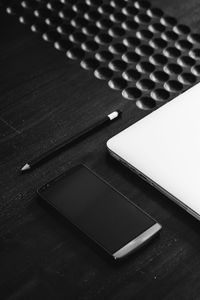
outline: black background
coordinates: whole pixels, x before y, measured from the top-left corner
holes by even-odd
[[[124,100],[120,94],[108,88],[105,83],[94,78],[92,74],[81,69],[78,63],[68,60],[63,53],[57,51],[47,43],[43,42],[40,37],[31,33],[29,29],[17,22],[16,18],[7,15],[0,11],[0,136],[0,183],[1,187],[0,214],[0,285],[1,299],[83,299],[199,299],[200,291],[200,247],[199,222],[113,159],[106,153],[106,141],[113,135],[142,117],[147,113],[135,107],[134,102]],[[84,162],[100,175],[160,222],[163,226],[160,238],[156,239],[149,245],[120,264],[114,264],[96,247],[72,228],[55,212],[41,202],[36,194],[36,189],[54,177],[80,162]],[[77,144],[52,160],[31,172],[21,175],[19,170],[25,162],[46,150],[64,137],[70,137],[90,123],[119,106],[124,109],[123,118]],[[168,0],[164,1],[152,0],[153,5],[161,8],[168,14],[177,17],[178,21],[191,26],[194,31],[200,30],[200,9],[198,0]]]

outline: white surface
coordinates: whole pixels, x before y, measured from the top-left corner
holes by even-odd
[[[119,113],[118,111],[115,111],[110,114],[108,116],[109,119],[112,120],[118,117]]]
[[[107,147],[118,156],[127,162],[170,194],[181,202],[180,205],[184,205],[193,210],[192,214],[195,215],[195,211],[199,216],[195,216],[200,218],[200,83],[193,87],[152,113],[112,138],[107,143]]]

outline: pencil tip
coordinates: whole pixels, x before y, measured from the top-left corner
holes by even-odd
[[[21,169],[22,172],[26,171],[30,169],[30,165],[29,164],[25,164]]]

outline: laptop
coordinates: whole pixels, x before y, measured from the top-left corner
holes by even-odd
[[[139,175],[195,217],[200,220],[200,82],[188,90],[142,119],[121,132],[112,138],[107,143],[107,148],[112,155],[121,162]]]

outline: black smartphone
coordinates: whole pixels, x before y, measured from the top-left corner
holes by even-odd
[[[46,184],[38,190],[39,195],[57,210],[73,224],[110,254],[114,259],[118,259],[124,257],[140,247],[154,236],[161,229],[161,225],[153,219],[105,181],[83,164],[75,167]]]

